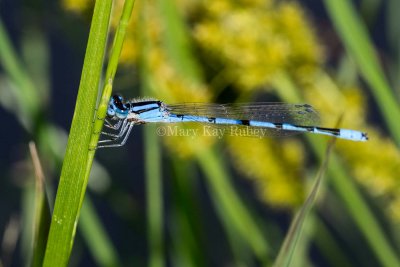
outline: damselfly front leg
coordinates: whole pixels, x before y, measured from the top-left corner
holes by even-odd
[[[116,147],[123,146],[126,142],[134,125],[134,123],[126,123],[121,129],[120,133],[118,134],[116,138],[113,139],[101,140],[97,143],[102,144],[97,147],[97,148],[112,147]]]
[[[111,141],[119,138],[124,134],[127,129],[128,124],[128,120],[126,119],[118,121],[115,125],[110,124],[111,123],[107,121],[104,125],[106,127],[113,130],[118,131],[117,133],[111,133],[103,131],[100,133],[103,135],[112,137]],[[105,141],[107,140],[103,140],[101,141]],[[107,122],[108,124],[106,124]]]
[[[110,120],[106,118],[105,121],[104,126],[110,129],[114,130],[118,130],[121,126],[124,120],[125,122],[126,120],[127,119],[123,120],[119,120],[115,123],[113,124]]]
[[[125,120],[121,120],[116,124],[114,125],[117,127],[110,127],[105,125],[106,127],[116,131],[116,133],[112,133],[104,131],[103,130],[100,135],[109,137],[111,139],[108,139],[100,140],[99,143],[103,143],[105,142],[118,140],[124,136],[130,124],[127,119],[123,119]]]

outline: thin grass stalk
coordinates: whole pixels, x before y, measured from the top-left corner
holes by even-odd
[[[87,178],[89,177],[97,145],[103,125],[109,101],[112,91],[113,81],[117,70],[119,58],[120,56],[125,38],[127,26],[128,26],[133,9],[135,0],[125,0],[118,26],[116,30],[105,75],[105,82],[95,116],[93,129],[89,145],[89,150],[86,167],[85,176]],[[88,214],[93,215],[88,218],[85,218],[84,227],[94,227],[93,231],[97,231],[100,235],[97,237],[102,239],[103,246],[96,245],[93,251],[97,256],[96,259],[106,266],[121,266],[118,261],[116,252],[108,249],[112,249],[111,243],[108,239],[106,235],[102,230],[101,226],[93,218],[95,214],[90,204],[86,204],[83,210],[84,214]],[[101,256],[103,250],[110,250],[102,255]]]
[[[51,214],[49,209],[47,196],[45,190],[45,179],[38,154],[34,143],[30,141],[29,146],[31,155],[35,172],[35,198],[34,219],[33,254],[31,266],[36,267],[42,266],[45,253],[46,246],[51,219]]]
[[[15,112],[24,127],[31,131],[37,128],[31,129],[32,122],[35,122],[37,113],[44,107],[35,100],[39,98],[42,100],[47,97],[42,93],[45,93],[43,88],[37,88],[37,84],[34,83],[26,70],[26,66],[15,52],[3,27],[0,27],[1,42],[0,47],[0,54],[5,56],[0,58],[2,64],[8,76],[17,86],[12,92],[16,95],[17,106],[28,108],[27,110],[22,110],[23,114],[19,114],[19,109],[14,106]],[[31,245],[27,245],[29,250],[23,255],[32,255],[32,259],[25,259],[32,261],[27,265],[36,266],[42,266],[51,219],[47,196],[44,189],[39,186],[36,186],[35,201],[35,209],[28,210],[34,210],[35,216],[34,222],[35,227],[33,241],[33,256],[31,252]],[[43,69],[35,70],[41,85],[46,84],[45,78],[39,75],[44,75]],[[44,49],[41,46],[47,47],[44,43],[40,43],[42,39],[38,40],[34,40],[35,48]],[[41,129],[46,132],[44,136],[52,134],[48,132],[50,125],[42,124]],[[43,51],[37,55],[27,55],[30,57],[44,56],[45,52]],[[82,218],[93,222],[94,218],[85,218],[86,214],[82,214]],[[36,185],[43,182],[45,181],[36,179]],[[87,240],[90,243],[90,234],[86,234]],[[27,114],[23,112],[29,110]],[[39,45],[36,44],[39,41]],[[44,67],[40,64],[42,68]]]
[[[95,117],[93,133],[91,137],[90,144],[90,151],[88,159],[86,175],[90,175],[90,171],[93,161],[95,152],[102,128],[112,91],[112,87],[114,78],[117,70],[119,58],[122,50],[123,44],[125,39],[126,29],[129,23],[135,1],[136,0],[126,0],[124,4],[118,27],[117,27],[114,39],[106,72],[105,78],[105,82],[104,86],[98,107]]]
[[[296,245],[300,237],[305,220],[310,212],[317,197],[317,194],[328,166],[329,158],[331,156],[333,147],[335,143],[335,139],[331,139],[328,145],[323,158],[323,161],[315,179],[315,181],[311,191],[305,202],[301,208],[297,213],[294,219],[291,224],[288,232],[273,267],[286,267],[290,266],[294,252],[296,248]]]
[[[147,230],[149,246],[149,267],[160,267],[165,266],[164,251],[163,228],[163,202],[162,198],[163,194],[163,190],[161,175],[161,162],[160,155],[161,151],[158,138],[156,131],[155,125],[149,125],[144,128],[144,139],[145,159],[145,168],[146,188],[148,229]]]
[[[163,227],[163,187],[161,171],[161,151],[159,142],[155,127],[154,125],[149,125],[144,128],[144,133],[143,138],[144,140],[145,162],[146,194],[147,204],[147,230],[149,257],[148,264],[151,267],[164,267],[166,262],[164,252],[164,242],[163,238],[164,234]],[[140,46],[142,47],[142,51],[140,57],[139,57],[141,69],[141,76],[143,87],[143,94],[147,95],[151,95],[151,91],[155,91],[157,89],[153,87],[151,70],[150,72],[146,55],[148,55],[150,46],[148,32],[144,29],[139,37]],[[146,16],[148,3],[145,3],[139,19],[141,26],[146,25],[149,23]]]
[[[205,174],[211,193],[215,198],[214,204],[217,208],[220,217],[225,216],[231,221],[232,227],[234,227],[243,240],[245,240],[260,261],[262,262],[263,266],[270,266],[270,262],[269,255],[270,251],[269,246],[263,234],[256,223],[254,221],[246,208],[241,201],[229,182],[229,178],[225,170],[224,165],[216,154],[214,150],[203,150],[196,156],[201,168]]]
[[[0,61],[4,70],[16,86],[16,90],[13,90],[14,96],[19,101],[16,103],[18,106],[18,111],[22,114],[17,114],[24,127],[31,131],[32,129],[32,122],[26,118],[35,118],[40,109],[40,99],[33,83],[23,67],[23,65],[12,45],[1,20],[0,21]]]
[[[96,1],[82,73],[75,110],[72,123],[64,160],[52,218],[43,266],[48,267],[59,266],[57,267],[67,266],[74,241],[75,234],[80,210],[87,185],[89,174],[87,170],[91,168],[87,166],[89,154],[89,146],[93,128],[93,121],[96,102],[106,44],[107,37],[112,4],[112,0],[105,0],[103,1]]]
[[[182,77],[186,77],[199,84],[202,80],[201,68],[193,54],[188,31],[184,19],[178,10],[176,2],[171,0],[157,0],[157,5],[161,20],[166,30],[162,32],[164,49],[168,55],[177,71]]]
[[[333,153],[329,169],[328,167],[329,180],[332,184],[345,203],[348,210],[353,219],[375,254],[382,265],[387,267],[392,266],[400,266],[400,261],[397,254],[389,243],[381,227],[355,185],[337,156]],[[286,102],[304,102],[298,92],[300,91],[293,82],[288,75],[283,74],[279,76],[274,84],[279,92],[289,92],[281,96],[282,100]],[[321,160],[324,154],[323,150],[324,142],[320,139],[315,138],[311,136],[305,136],[311,147],[314,154]]]
[[[368,84],[372,94],[377,103],[379,108],[391,134],[399,146],[400,144],[400,123],[397,122],[400,117],[400,106],[397,99],[393,93],[375,54],[374,49],[366,28],[351,2],[347,0],[325,0],[325,5],[346,49],[356,62],[362,76]]]
[[[398,74],[400,73],[400,26],[398,22],[398,10],[400,10],[400,1],[396,0],[388,0],[386,4],[385,17],[385,21],[387,25],[387,36],[388,44],[390,51],[393,55],[393,58],[389,62],[390,66],[389,71],[392,83],[392,87],[396,90],[395,93],[398,99],[400,96],[400,78]]]
[[[209,187],[216,200],[214,203],[222,220],[231,221],[232,228],[239,233],[239,236],[245,240],[257,257],[263,264],[268,265],[269,260],[268,255],[269,250],[268,245],[264,238],[262,233],[232,187],[229,181],[229,177],[222,167],[222,162],[216,156],[214,151],[203,152],[197,155],[197,160],[206,176]],[[172,1],[163,1],[159,0],[157,3],[161,19],[163,24],[167,30],[163,31],[163,42],[164,48],[177,71],[184,77],[191,80],[195,83],[202,83],[202,75],[198,64],[191,50],[191,47],[185,23],[182,17],[179,13],[175,5]]]
[[[176,260],[171,264],[174,266],[191,266],[195,267],[208,266],[209,263],[203,249],[206,241],[203,225],[203,217],[201,211],[201,206],[199,203],[199,197],[197,189],[198,176],[190,175],[196,171],[194,164],[178,157],[174,157],[169,160],[172,170],[172,190],[171,194],[175,208],[170,222],[173,226],[171,232],[171,236],[182,236],[178,239],[174,237],[172,241],[175,252],[174,253]]]

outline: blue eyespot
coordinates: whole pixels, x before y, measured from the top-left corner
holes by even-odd
[[[110,100],[110,103],[108,108],[107,111],[107,115],[111,117],[115,116],[115,107],[113,103],[111,103],[112,100]]]

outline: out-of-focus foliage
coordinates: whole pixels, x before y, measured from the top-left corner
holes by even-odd
[[[184,85],[185,78],[176,75],[173,66],[163,52],[164,46],[159,40],[164,29],[158,22],[158,13],[151,10],[145,16],[151,16],[151,25],[131,25],[136,29],[146,28],[149,33],[152,48],[145,56],[156,79],[154,83],[158,85],[155,96],[167,102],[206,102],[216,98],[221,88],[212,86],[219,83],[218,79],[223,79],[222,84],[229,84],[238,91],[248,92],[267,89],[271,91],[271,83],[277,73],[284,72],[291,73],[300,69],[311,71],[318,68],[323,59],[322,50],[315,37],[303,10],[296,3],[265,1],[229,1],[195,2],[186,1],[181,11],[190,23],[190,30],[192,41],[202,57],[204,74],[212,72],[209,87]],[[291,207],[300,203],[303,199],[303,188],[301,179],[305,157],[302,143],[289,139],[281,140],[273,139],[258,140],[246,138],[235,138],[233,142],[229,139],[229,148],[236,167],[248,176],[253,178],[258,186],[260,195],[271,205]],[[216,139],[205,135],[193,137],[171,136],[165,139],[166,144],[175,152],[183,156],[187,156],[193,153],[193,139],[202,146],[213,143]],[[141,49],[140,42],[129,42],[123,55],[137,55]],[[122,57],[124,61],[131,62],[136,59]],[[249,170],[249,162],[253,167]],[[138,40],[137,35],[131,35]],[[208,97],[203,97],[206,91]]]
[[[225,73],[226,77],[240,90],[255,90],[270,84],[276,74],[282,71],[290,72],[299,68],[312,67],[318,67],[322,60],[322,50],[317,42],[312,27],[302,9],[296,2],[276,1],[213,1],[204,4],[202,16],[193,28],[193,35],[198,44],[205,52],[206,59],[211,64],[218,64]]]
[[[153,81],[157,90],[153,95],[168,103],[179,102],[209,102],[218,97],[219,93],[228,85],[237,92],[243,92],[248,99],[248,92],[266,91],[279,96],[291,93],[281,91],[275,86],[276,76],[282,73],[291,77],[302,91],[296,93],[320,111],[321,119],[324,126],[334,126],[340,116],[344,115],[341,127],[369,130],[371,141],[362,144],[338,140],[337,145],[340,153],[354,177],[375,195],[383,196],[388,203],[388,212],[393,217],[400,220],[396,207],[400,201],[398,193],[400,186],[397,177],[400,155],[393,142],[379,134],[379,130],[366,125],[366,110],[364,95],[357,85],[350,87],[340,85],[323,73],[322,65],[326,56],[306,11],[298,4],[292,1],[227,0],[215,1],[194,1],[180,0],[178,6],[188,22],[188,28],[192,44],[199,51],[197,61],[205,63],[201,66],[206,76],[208,86],[194,83],[179,74],[168,57],[161,37],[165,29],[160,21],[160,12],[151,5],[142,8],[143,3],[138,2],[137,12],[144,12],[150,22],[145,25],[140,24],[140,15],[136,13],[130,26],[133,30],[128,33],[121,59],[125,64],[137,64],[140,55],[144,58],[156,79]],[[304,197],[303,183],[300,178],[305,172],[304,168],[306,156],[304,146],[298,139],[273,139],[227,138],[229,150],[236,168],[254,180],[261,197],[273,206],[292,207],[302,202]],[[173,137],[164,137],[165,142],[174,153],[187,157],[197,150],[192,146],[194,141],[202,147],[214,143],[217,139],[206,136]],[[143,48],[141,43],[142,29],[149,38],[147,54],[140,54]],[[121,8],[121,3],[117,2],[116,9]]]
[[[399,266],[395,247],[400,246],[395,234],[400,220],[400,154],[385,109],[391,101],[383,101],[374,91],[373,74],[384,68],[392,77],[393,84],[398,84],[398,45],[397,0],[379,1],[328,0],[315,2],[295,0],[136,0],[113,89],[128,97],[147,91],[145,96],[157,98],[169,104],[180,102],[205,102],[210,103],[276,101],[310,103],[320,112],[321,126],[326,127],[339,127],[366,131],[371,140],[361,143],[337,139],[325,177],[329,179],[315,213],[309,213],[295,257],[297,265],[363,266],[368,265]],[[318,165],[324,160],[323,151],[329,137],[312,135],[278,138],[257,138],[230,136],[212,136],[201,124],[135,126],[127,146],[120,149],[104,149],[95,152],[99,160],[91,172],[89,201],[93,196],[93,205],[85,205],[78,228],[79,239],[71,263],[79,262],[83,254],[85,267],[88,250],[97,266],[124,266],[152,264],[179,266],[271,265],[285,230],[281,215],[286,214],[303,203]],[[2,151],[7,159],[2,162],[0,236],[3,246],[0,255],[0,266],[31,262],[32,234],[33,188],[31,182],[20,183],[32,174],[30,160],[23,151],[29,138],[36,142],[46,177],[46,185],[51,203],[56,191],[54,185],[64,153],[84,47],[95,1],[65,0],[55,5],[32,5],[28,2],[4,1],[0,3],[0,112],[5,112]],[[123,6],[124,0],[115,0],[107,48],[109,52]],[[369,42],[368,35],[374,40],[381,37],[385,47]],[[165,144],[166,150],[157,148],[159,138]],[[240,180],[235,170],[250,180]],[[22,260],[14,256],[21,247]],[[396,92],[384,83],[389,95]],[[372,29],[384,29],[379,35]],[[358,20],[358,30],[351,18]],[[358,190],[361,185],[365,190],[363,195]],[[383,23],[381,17],[391,17]],[[102,211],[95,217],[95,209]],[[365,29],[364,39],[360,27]],[[105,63],[111,58],[108,52]],[[73,210],[69,205],[64,211]],[[132,92],[120,92],[128,88]],[[324,8],[326,12],[315,12]]]
[[[74,12],[80,12],[86,9],[93,4],[93,2],[88,0],[63,0],[62,3],[65,9]]]

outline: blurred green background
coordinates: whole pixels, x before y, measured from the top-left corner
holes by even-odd
[[[398,266],[400,246],[399,232],[400,212],[400,141],[399,106],[400,28],[397,18],[400,5],[396,0],[372,0],[352,1],[338,0],[312,1],[234,0],[206,1],[196,0],[136,1],[113,89],[127,97],[154,97],[167,103],[188,102],[216,102],[220,103],[270,101],[311,104],[320,111],[321,125],[333,128],[342,115],[341,127],[369,132],[370,141],[363,143],[338,140],[317,202],[305,222],[291,266]],[[69,266],[269,266],[273,264],[295,212],[302,206],[323,159],[328,138],[314,135],[264,139],[227,137],[221,140],[207,136],[158,136],[156,125],[135,126],[127,145],[121,148],[97,150]],[[93,7],[93,1],[77,0],[51,1],[0,1],[0,114],[2,121],[0,135],[0,266],[29,266],[32,260],[35,200],[35,175],[28,144],[31,140],[36,143],[46,182],[46,192],[52,209],[77,94]],[[115,0],[111,21],[110,32],[116,28],[123,3]]]

